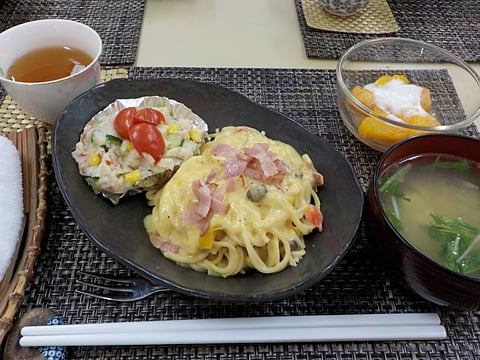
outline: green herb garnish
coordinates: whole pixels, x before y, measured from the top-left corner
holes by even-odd
[[[400,183],[404,182],[405,176],[410,170],[413,164],[407,164],[396,171],[393,175],[388,178],[383,178],[378,180],[379,186],[379,191],[382,192],[389,193],[399,198],[401,198],[407,201],[411,201],[400,189]]]
[[[464,260],[460,263],[460,271],[465,274],[473,273],[480,270],[480,254],[477,254],[473,256]]]
[[[445,255],[444,266],[454,271],[458,272],[460,271],[460,267],[457,261],[460,255],[460,238],[461,237],[457,236],[455,238],[447,242],[445,250]]]
[[[464,222],[460,218],[453,219],[449,219],[442,216],[436,213],[431,213],[430,215],[435,223],[445,229],[453,232],[462,234],[467,236],[471,235],[475,235],[480,233],[480,229],[476,227]]]
[[[435,162],[430,165],[430,167],[432,167],[444,169],[451,169],[462,172],[467,173],[471,170],[471,164],[468,160],[464,159],[456,161],[447,161]]]
[[[401,221],[397,216],[395,212],[391,209],[385,206],[384,205],[384,210],[387,216],[390,221],[398,231],[402,231],[403,229],[403,225]]]
[[[480,270],[480,253],[475,254],[471,254],[472,251],[480,241],[480,229],[465,222],[460,219],[449,219],[435,213],[432,213],[433,224],[429,226],[428,231],[429,236],[439,241],[445,254],[443,265],[454,271],[466,274],[472,273]]]

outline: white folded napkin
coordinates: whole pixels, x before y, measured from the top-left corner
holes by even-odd
[[[4,277],[9,266],[16,248],[22,226],[23,218],[23,188],[21,164],[20,155],[14,144],[6,137],[0,135],[0,282]]]

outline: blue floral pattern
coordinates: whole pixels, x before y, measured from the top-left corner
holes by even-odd
[[[45,346],[39,348],[39,352],[44,356],[46,360],[65,360],[66,358],[66,350],[64,347],[56,346]],[[49,321],[47,325],[53,325],[51,326],[59,325],[63,325],[63,321],[60,316],[55,316]]]

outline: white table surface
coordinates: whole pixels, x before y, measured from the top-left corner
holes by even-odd
[[[137,59],[137,66],[175,66],[214,67],[261,67],[284,68],[334,68],[336,61],[328,60],[310,59],[306,56],[297,18],[294,0],[147,0]]]
[[[170,67],[241,67],[264,68],[306,68],[335,69],[336,60],[317,59],[307,58],[297,18],[294,0],[147,0],[140,38],[136,66]],[[471,64],[479,74],[480,64]],[[480,96],[473,92],[471,96]],[[477,124],[480,128],[480,120]]]

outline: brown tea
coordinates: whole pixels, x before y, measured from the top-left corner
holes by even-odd
[[[66,77],[74,73],[78,69],[90,64],[93,59],[83,51],[69,47],[55,46],[34,50],[16,59],[7,71],[7,78],[11,80],[22,82],[42,82],[54,80]]]

